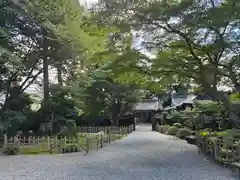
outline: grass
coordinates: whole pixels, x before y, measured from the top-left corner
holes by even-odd
[[[32,155],[41,154],[50,154],[48,153],[56,154],[60,152],[58,151],[62,148],[67,148],[74,144],[78,146],[79,150],[84,150],[86,147],[86,138],[89,137],[96,137],[97,135],[88,134],[78,133],[76,139],[70,138],[66,138],[66,142],[65,143],[65,139],[61,140],[58,140],[57,143],[52,145],[51,152],[50,150],[48,142],[43,142],[36,144],[25,145],[20,148],[20,154],[34,154]]]
[[[23,154],[24,155],[29,154],[30,156],[30,154],[34,155],[39,154],[49,154],[50,152],[48,146],[48,144],[46,143],[38,143],[40,144],[30,145],[26,145],[21,148],[20,149],[19,154]]]
[[[52,145],[52,149],[51,152],[47,141],[45,142],[40,143],[36,144],[25,145],[21,147],[19,154],[26,155],[48,154],[50,153],[55,154],[59,153],[59,150],[62,148],[67,148],[72,146],[70,145],[76,145],[80,151],[82,151],[86,150],[86,146],[87,142],[86,139],[88,138],[92,139],[90,141],[90,148],[97,146],[97,137],[100,137],[100,135],[92,134],[77,133],[77,136],[74,142],[73,139],[66,139],[66,143],[65,140],[59,140],[57,144]],[[112,134],[111,138],[113,141],[113,139],[117,140],[122,138],[125,135],[117,134]],[[105,143],[109,141],[109,135],[108,137],[105,133],[104,137],[104,141]],[[60,149],[59,147],[58,145],[60,145]]]

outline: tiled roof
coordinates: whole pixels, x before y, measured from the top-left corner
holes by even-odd
[[[176,94],[172,95],[172,106],[179,106],[183,104],[193,104],[195,99],[196,99],[197,96],[193,94]]]
[[[136,110],[155,110],[162,109],[162,107],[161,103],[157,100],[144,100],[146,101],[139,102],[134,105],[133,109]]]

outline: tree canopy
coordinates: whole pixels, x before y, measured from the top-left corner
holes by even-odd
[[[169,0],[163,1],[159,0],[153,1],[111,1],[105,0],[103,4],[97,6],[98,12],[94,13],[96,17],[95,21],[101,24],[105,24],[119,27],[124,32],[130,29],[136,31],[146,37],[141,46],[156,50],[156,57],[149,60],[151,64],[148,68],[140,68],[140,72],[155,77],[159,79],[159,83],[164,84],[167,79],[167,84],[188,82],[188,84],[198,86],[214,100],[224,101],[225,107],[230,107],[227,95],[219,90],[222,88],[232,88],[236,91],[239,91],[239,85],[240,81],[239,76],[239,40],[240,36],[239,32],[239,18],[240,14],[239,7],[239,2],[235,0],[222,0],[218,1],[210,0],[189,0],[183,1]]]
[[[15,132],[22,129],[39,129],[41,123],[50,122],[55,122],[61,125],[66,124],[67,120],[73,118],[78,119],[82,116],[111,116],[115,120],[130,109],[131,104],[145,97],[146,92],[154,93],[159,95],[167,92],[177,86],[199,88],[203,92],[208,94],[214,100],[224,101],[225,108],[230,109],[229,97],[219,89],[223,87],[231,88],[235,91],[239,91],[240,84],[239,37],[240,4],[235,0],[192,0],[180,1],[174,0],[132,1],[128,0],[122,1],[105,0],[95,5],[91,11],[86,11],[77,0],[46,0],[24,1],[4,0],[0,6],[0,92],[1,98],[0,118],[4,132]],[[155,53],[150,57],[135,47],[135,39],[142,35],[141,48],[151,50]],[[38,103],[29,91],[30,87],[40,88]],[[33,109],[32,104],[40,103],[40,109]],[[232,117],[235,123],[239,119],[235,113]]]
[[[1,27],[0,32],[0,87],[1,98],[0,119],[2,131],[15,134],[19,130],[28,130],[32,129],[37,130],[41,124],[49,121],[64,125],[69,118],[77,118],[82,115],[107,116],[112,116],[117,117],[122,113],[127,111],[128,103],[133,102],[142,97],[140,94],[138,83],[133,83],[135,77],[128,81],[128,77],[121,75],[130,71],[130,66],[136,63],[140,56],[140,53],[131,49],[132,37],[130,31],[122,36],[115,36],[122,31],[117,27],[106,27],[97,25],[91,21],[92,14],[82,8],[77,0],[23,1],[6,0],[1,4],[0,19],[0,23]],[[33,109],[33,104],[40,104],[40,109]],[[40,92],[29,92],[33,88],[40,89]]]

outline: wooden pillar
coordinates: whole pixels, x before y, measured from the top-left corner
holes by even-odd
[[[155,111],[152,111],[151,114],[152,118],[151,116],[152,120],[152,131],[155,131],[156,129],[157,122],[155,116]]]

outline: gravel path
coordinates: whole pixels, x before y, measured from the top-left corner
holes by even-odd
[[[137,130],[124,139],[117,141],[98,151],[85,156],[81,153],[77,153],[66,155],[55,155],[49,156],[45,155],[37,156],[24,156],[0,157],[0,180],[236,180],[230,171],[210,162],[197,153],[196,147],[186,144],[184,141],[175,139],[174,138],[151,131],[151,126],[145,125],[139,125]]]

